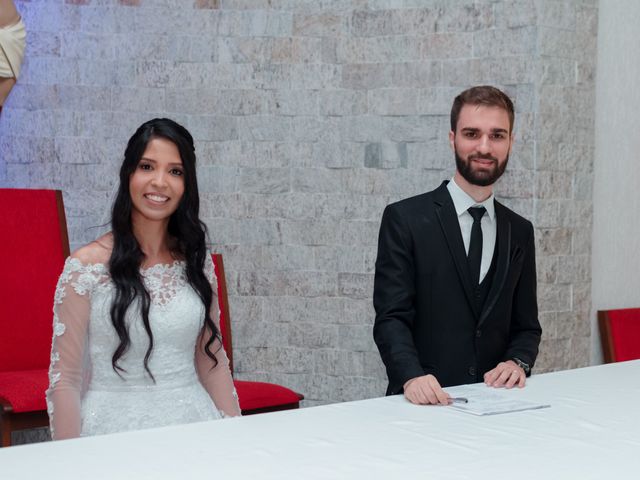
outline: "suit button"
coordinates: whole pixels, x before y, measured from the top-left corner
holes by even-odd
[[[474,376],[476,375],[476,371],[475,367],[471,366],[473,367],[469,367],[468,371],[469,375]]]
[[[477,330],[476,333],[476,338],[480,338],[482,335],[482,334],[481,330]]]

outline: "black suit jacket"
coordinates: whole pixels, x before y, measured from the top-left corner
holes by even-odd
[[[477,311],[461,232],[452,199],[445,182],[436,190],[389,205],[385,208],[380,229],[373,298],[376,313],[374,337],[387,371],[389,382],[387,394],[401,393],[406,380],[432,373],[444,387],[483,381],[483,375],[502,361],[516,357],[533,367],[541,336],[537,307],[535,253],[533,227],[530,222],[496,201],[495,208],[497,225],[496,270],[487,298],[481,311]]]

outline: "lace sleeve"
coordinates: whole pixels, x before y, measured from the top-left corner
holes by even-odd
[[[58,282],[55,293],[53,311],[53,332],[49,379],[49,387],[46,392],[47,407],[50,421],[51,435],[54,440],[78,437],[81,429],[80,412],[80,402],[82,382],[86,372],[84,357],[86,345],[90,306],[90,296],[96,277],[89,271],[90,267],[83,265],[78,259],[68,258]]]
[[[239,416],[241,413],[229,366],[229,361],[225,351],[219,339],[216,339],[210,347],[218,362],[215,366],[213,360],[205,354],[204,347],[211,334],[210,330],[205,328],[198,340],[195,356],[196,366],[200,380],[217,407],[225,417]],[[205,266],[205,274],[211,283],[213,294],[213,298],[210,315],[213,320],[219,328],[219,315],[217,285],[214,268],[210,255],[207,255]]]

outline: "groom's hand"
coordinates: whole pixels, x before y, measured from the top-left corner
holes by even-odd
[[[450,402],[450,397],[441,387],[435,376],[429,374],[408,380],[404,385],[404,395],[411,403],[418,404],[433,404],[448,405]]]

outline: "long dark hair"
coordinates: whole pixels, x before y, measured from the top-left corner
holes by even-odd
[[[183,163],[184,193],[176,211],[171,215],[168,226],[168,232],[175,241],[174,253],[178,254],[185,260],[187,281],[199,296],[205,308],[203,329],[208,327],[212,333],[204,347],[205,353],[217,364],[211,345],[220,334],[210,315],[210,308],[213,296],[212,288],[204,273],[204,264],[207,253],[206,244],[207,227],[199,218],[199,197],[196,174],[196,159],[193,138],[185,128],[170,119],[156,118],[141,125],[128,142],[119,175],[120,185],[112,209],[112,220],[113,248],[109,262],[110,275],[117,291],[110,309],[111,321],[120,341],[112,357],[112,367],[118,375],[125,371],[117,362],[128,351],[131,341],[125,321],[125,316],[132,303],[138,298],[144,327],[149,339],[149,344],[144,359],[144,368],[151,378],[155,381],[148,364],[154,345],[153,333],[149,321],[150,295],[143,284],[140,268],[145,255],[133,233],[131,216],[132,202],[129,187],[130,177],[134,172],[151,139],[160,138],[168,140],[176,145]]]

